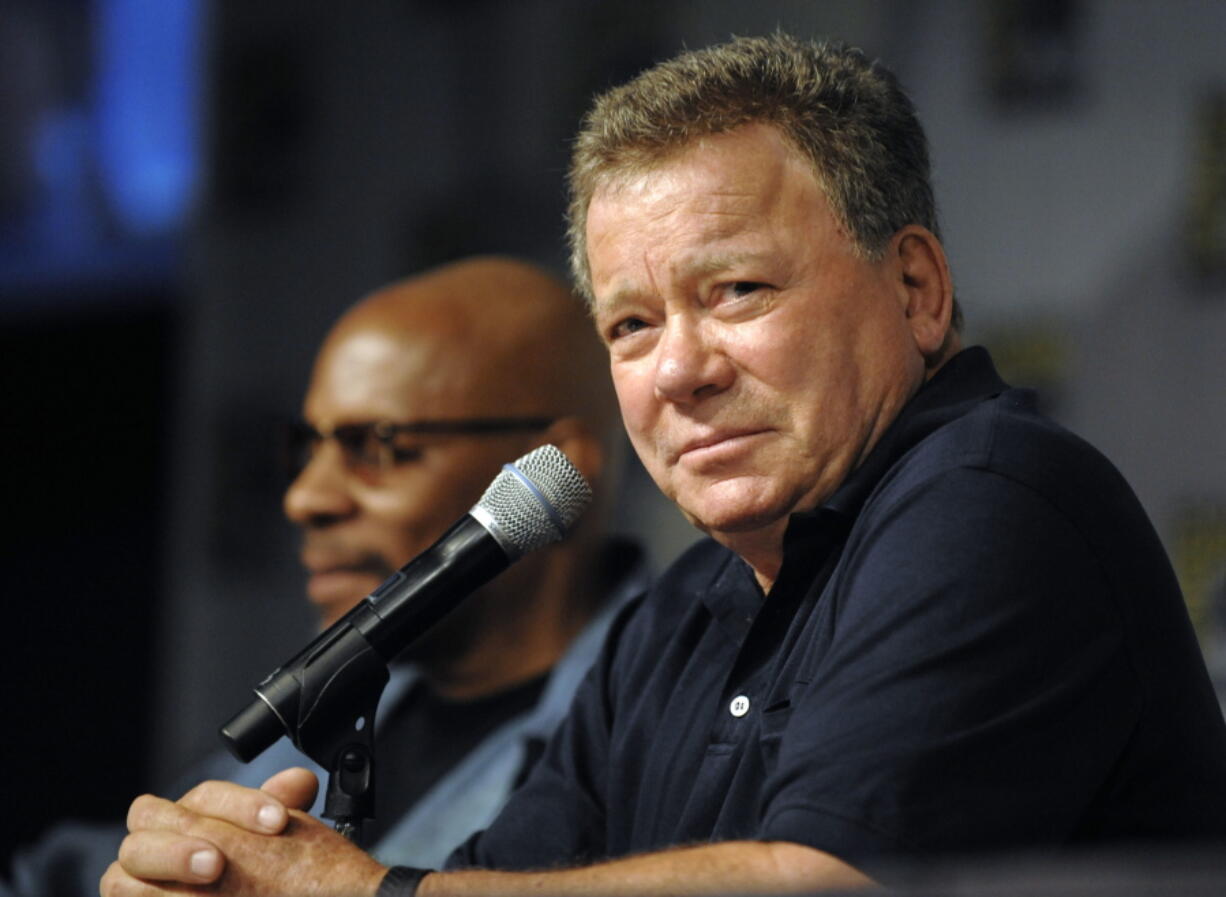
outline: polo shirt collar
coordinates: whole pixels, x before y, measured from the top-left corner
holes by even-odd
[[[948,361],[909,401],[861,465],[844,482],[825,505],[813,510],[792,514],[784,538],[784,567],[799,576],[824,561],[827,551],[845,535],[871,491],[901,457],[933,431],[971,411],[979,403],[1009,388],[997,373],[986,349],[977,346],[964,349]],[[743,638],[763,597],[747,564],[731,555],[728,562],[716,573],[702,601],[731,637]]]
[[[998,395],[1010,387],[999,376],[986,349],[980,345],[962,350],[952,358],[912,397],[863,462],[843,483],[825,505],[816,512],[799,512],[794,518],[802,518],[827,509],[852,519],[856,517],[868,496],[886,473],[906,453],[934,431],[966,414],[983,401]]]

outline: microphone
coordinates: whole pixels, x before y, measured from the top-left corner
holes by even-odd
[[[525,554],[562,539],[592,499],[591,488],[558,447],[545,444],[510,464],[506,464],[475,506],[427,550],[401,568],[303,650],[255,686],[255,699],[221,728],[220,735],[229,750],[242,762],[250,762],[285,733],[310,756],[316,753],[305,746],[344,737],[337,733],[364,729],[387,679],[386,664],[467,596]]]

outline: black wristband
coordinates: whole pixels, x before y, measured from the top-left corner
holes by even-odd
[[[393,866],[387,871],[376,892],[375,897],[414,897],[421,880],[435,870],[403,866]]]

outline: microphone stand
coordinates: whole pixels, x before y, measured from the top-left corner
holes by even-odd
[[[240,759],[247,760],[280,734],[287,734],[298,749],[329,771],[323,816],[333,821],[337,831],[359,845],[363,821],[375,816],[375,714],[389,675],[386,660],[371,646],[364,633],[376,616],[364,600],[301,652],[269,676],[256,691],[259,698],[222,728],[225,740]],[[250,743],[257,747],[250,754],[243,753]]]
[[[349,654],[348,662],[336,671],[309,666],[310,675],[303,685],[303,699],[313,702],[313,708],[300,718],[292,740],[298,748],[329,771],[322,816],[333,821],[336,831],[360,846],[363,821],[375,818],[375,716],[380,698],[389,677],[386,663],[354,629],[345,634],[362,641],[361,650]]]

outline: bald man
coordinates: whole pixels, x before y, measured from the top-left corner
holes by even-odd
[[[284,513],[302,532],[301,560],[308,574],[307,595],[327,627],[402,565],[423,551],[476,502],[504,463],[550,442],[563,450],[595,488],[596,500],[566,541],[527,556],[470,597],[398,660],[380,705],[377,738],[379,816],[364,832],[373,854],[389,864],[436,865],[460,842],[490,821],[563,714],[617,607],[644,586],[643,563],[633,546],[603,537],[609,479],[617,441],[617,414],[599,344],[581,303],[555,278],[524,262],[489,256],[456,262],[383,288],[346,311],[328,335],[317,357],[294,438],[295,477],[284,497]],[[60,829],[16,861],[14,883],[21,894],[93,894],[123,835],[122,829],[90,830]],[[256,786],[276,770],[301,764],[324,776],[284,739],[245,767],[220,753],[187,780],[224,779]]]
[[[452,265],[383,289],[348,311],[329,334],[318,356],[304,406],[305,464],[285,495],[285,514],[304,531],[302,560],[310,575],[307,592],[328,625],[408,560],[422,551],[473,505],[504,463],[548,442],[559,446],[594,484],[600,482],[616,417],[601,353],[582,308],[561,283],[529,266],[504,259],[478,259]],[[410,653],[436,693],[456,700],[489,694],[542,674],[554,664],[604,595],[596,582],[599,508],[560,547],[530,555],[474,596]],[[380,434],[376,425],[399,429]]]

